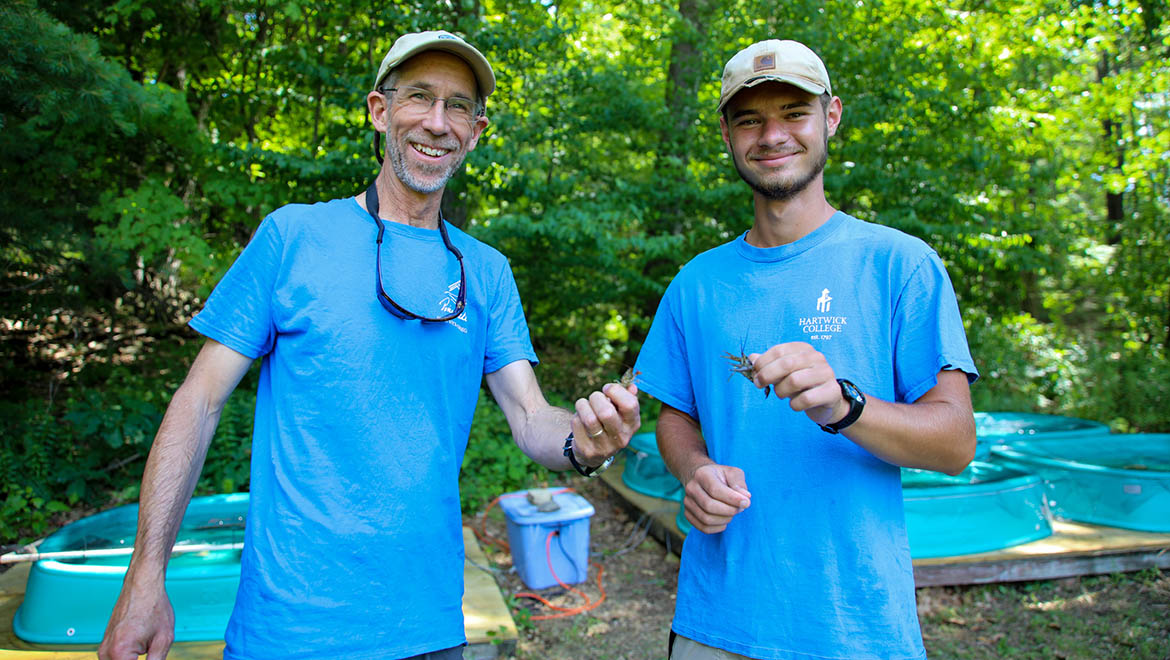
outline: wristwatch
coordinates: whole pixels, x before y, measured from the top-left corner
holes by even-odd
[[[843,418],[834,423],[820,426],[822,430],[832,434],[837,434],[857,420],[860,416],[866,403],[866,397],[853,383],[845,379],[838,378],[837,381],[840,385],[843,397],[850,405],[849,411]]]
[[[584,477],[595,478],[611,466],[614,460],[615,456],[610,456],[600,465],[596,467],[590,467],[580,464],[576,458],[573,449],[573,441],[574,437],[572,432],[570,432],[564,443],[563,453],[570,461],[574,469]]]

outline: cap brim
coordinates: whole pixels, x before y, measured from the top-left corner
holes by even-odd
[[[717,112],[722,112],[724,107],[736,94],[745,89],[767,82],[778,82],[790,84],[818,96],[825,94],[828,90],[825,86],[813,81],[798,76],[769,74],[755,77],[743,82],[722,98],[717,108]]]
[[[396,68],[411,57],[427,51],[441,51],[453,54],[464,60],[472,70],[477,82],[479,92],[485,99],[495,90],[495,76],[490,66],[482,54],[468,44],[448,39],[435,39],[418,44],[403,52],[381,77],[377,82],[375,87],[381,84],[390,71]]]

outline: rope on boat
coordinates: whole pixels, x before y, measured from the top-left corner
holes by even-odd
[[[18,552],[11,552],[0,556],[0,564],[11,564],[43,560],[80,559],[86,559],[129,555],[133,553],[135,547],[128,547],[85,550],[22,553]],[[241,550],[245,544],[241,542],[227,544],[183,544],[175,545],[172,550],[172,556],[192,553]]]

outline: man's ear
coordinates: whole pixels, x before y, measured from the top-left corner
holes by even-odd
[[[472,133],[468,148],[469,152],[476,147],[483,132],[487,127],[489,125],[490,121],[486,115],[484,115],[476,118],[476,119],[472,127]]]
[[[376,91],[370,91],[367,96],[367,105],[369,117],[372,125],[378,132],[385,133],[387,130],[389,122],[389,106],[386,97],[382,94]]]
[[[825,109],[826,113],[826,126],[828,135],[833,137],[841,121],[843,114],[843,106],[839,97],[834,96]]]

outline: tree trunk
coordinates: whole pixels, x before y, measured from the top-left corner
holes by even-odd
[[[1112,192],[1106,188],[1105,195],[1105,203],[1106,215],[1110,231],[1108,239],[1109,244],[1117,244],[1120,240],[1121,227],[1124,221],[1124,203],[1123,192]],[[1124,165],[1124,146],[1120,144],[1122,138],[1121,125],[1109,118],[1102,120],[1105,146],[1106,151],[1114,153],[1116,157],[1115,172],[1122,173]],[[1110,55],[1107,51],[1102,53],[1098,67],[1098,83],[1104,85],[1112,72],[1110,64]]]

